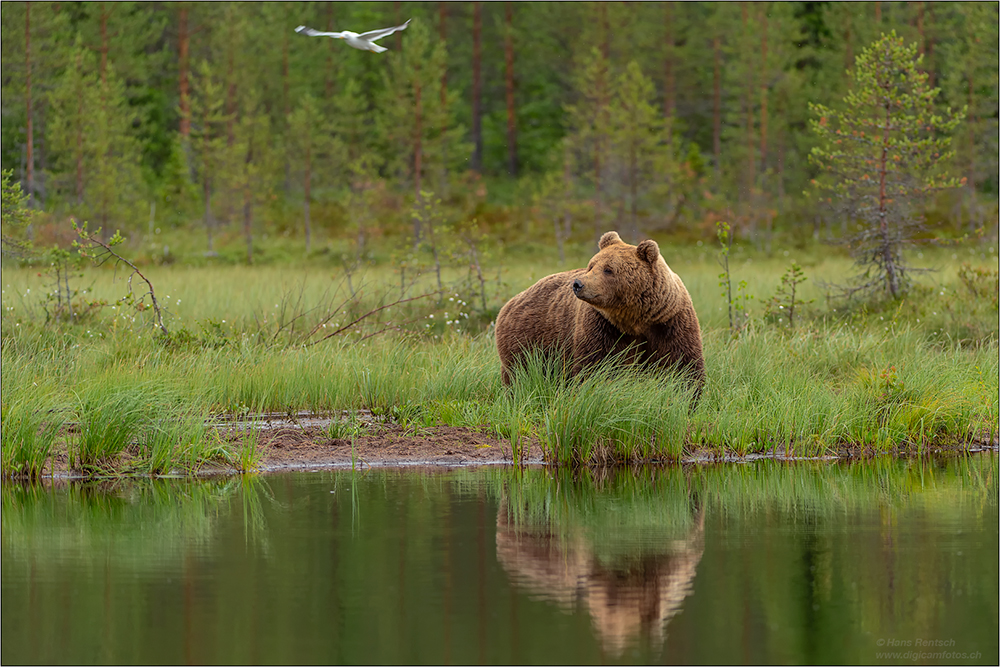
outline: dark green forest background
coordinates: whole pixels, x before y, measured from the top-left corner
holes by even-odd
[[[635,243],[639,234],[671,234],[680,240],[713,237],[716,220],[730,220],[740,236],[768,249],[772,233],[836,236],[844,224],[809,186],[817,171],[806,157],[817,141],[809,126],[809,102],[838,108],[851,83],[847,72],[863,49],[890,29],[917,46],[940,109],[968,110],[954,134],[952,172],[968,182],[930,202],[928,222],[958,232],[996,223],[998,175],[998,6],[996,2],[482,3],[201,3],[3,2],[2,7],[2,168],[12,172],[40,213],[30,231],[37,243],[59,242],[70,217],[138,236],[158,228],[189,232],[207,250],[235,235],[286,234],[314,249],[328,238],[350,238],[361,244],[384,235],[412,235],[436,215],[502,238],[547,235],[547,241],[588,240],[602,230],[619,228]],[[379,54],[351,49],[344,41],[298,35],[295,26],[360,32],[399,24],[410,18],[410,27],[380,41],[389,51]]]

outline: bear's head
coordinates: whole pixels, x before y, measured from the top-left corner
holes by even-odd
[[[644,240],[637,246],[624,243],[616,232],[610,231],[602,236],[599,243],[599,251],[590,261],[584,274],[573,281],[572,288],[577,298],[591,305],[623,332],[634,335],[643,335],[651,324],[669,319],[683,305],[684,299],[690,299],[679,277],[671,271],[660,254],[658,244],[652,240]]]

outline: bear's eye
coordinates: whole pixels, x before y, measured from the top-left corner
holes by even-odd
[[[607,275],[613,275],[613,272],[611,268],[605,268],[604,270],[604,274]]]

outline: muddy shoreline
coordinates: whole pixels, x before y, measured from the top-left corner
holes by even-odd
[[[256,431],[260,456],[257,472],[274,473],[308,470],[345,468],[349,469],[515,465],[511,443],[481,429],[445,426],[422,427],[383,423],[370,419],[363,419],[364,427],[352,437],[330,438],[330,418],[301,415],[292,417],[274,416],[254,422],[222,421],[214,425],[220,437],[231,442],[244,441],[250,428]],[[969,442],[925,445],[919,449],[916,444],[904,443],[889,451],[860,446],[843,446],[828,454],[820,456],[798,455],[780,446],[770,451],[739,455],[735,452],[703,449],[685,451],[679,459],[665,459],[634,463],[640,465],[744,463],[762,460],[791,461],[825,460],[830,461],[864,460],[888,455],[902,458],[972,454],[1000,451],[1000,442],[994,433],[992,439],[985,438]],[[84,478],[81,474],[69,469],[67,456],[64,452],[55,452],[42,477],[67,479]],[[518,461],[521,465],[546,466],[542,448],[536,438],[524,439]],[[210,462],[197,471],[197,475],[227,475],[239,472],[236,468],[223,462]],[[609,452],[608,465],[616,465]]]

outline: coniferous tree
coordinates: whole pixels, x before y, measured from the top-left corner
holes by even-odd
[[[386,147],[386,164],[390,171],[402,176],[413,185],[415,199],[419,199],[425,174],[435,174],[446,159],[459,161],[464,150],[460,140],[465,129],[448,118],[455,105],[449,100],[442,106],[439,94],[440,80],[447,58],[445,45],[432,39],[428,29],[421,24],[413,24],[407,31],[408,44],[405,53],[400,56],[394,56],[384,75],[386,90],[379,106],[379,133]],[[418,222],[415,218],[415,235],[419,238]]]
[[[816,117],[810,124],[823,143],[810,154],[825,178],[815,183],[837,200],[844,215],[858,222],[858,231],[845,239],[861,272],[843,290],[845,295],[887,292],[894,298],[908,290],[912,269],[904,261],[903,248],[923,226],[923,200],[934,191],[959,186],[959,180],[948,176],[950,133],[959,123],[965,112],[937,114],[933,102],[940,90],[927,87],[927,74],[919,70],[921,62],[915,44],[907,46],[894,32],[883,36],[858,56],[853,74],[856,86],[844,98],[842,112],[819,104],[809,105]]]
[[[303,196],[303,226],[306,244],[306,252],[310,252],[312,239],[311,206],[313,198],[313,185],[330,185],[344,170],[338,167],[344,163],[343,143],[331,136],[330,125],[320,110],[320,104],[311,94],[306,94],[302,98],[298,107],[291,115],[289,122],[289,135],[286,141],[287,161],[292,167],[292,171],[298,178],[301,183]]]
[[[513,12],[509,0],[505,5],[504,47],[506,107],[507,113],[507,171],[510,176],[516,176],[518,167],[517,154],[517,142],[514,73],[514,43]]]
[[[565,108],[570,127],[568,138],[577,168],[577,174],[595,198],[594,217],[594,233],[597,240],[603,232],[605,181],[610,143],[612,131],[609,114],[609,101],[607,93],[610,86],[609,65],[602,51],[595,47],[582,60],[578,67],[574,83],[577,100]]]
[[[207,61],[201,60],[198,65],[192,78],[192,90],[189,125],[191,133],[193,155],[202,189],[203,219],[207,237],[207,252],[214,255],[213,232],[215,224],[212,208],[212,196],[217,187],[216,183],[225,143],[225,128],[227,117],[223,108],[225,103],[223,87]]]
[[[50,135],[50,143],[55,154],[54,169],[61,178],[56,179],[70,212],[80,218],[89,220],[109,234],[111,226],[127,228],[136,224],[146,188],[142,180],[140,168],[140,146],[133,133],[133,127],[138,121],[135,109],[128,104],[124,83],[119,79],[112,65],[108,65],[103,82],[97,70],[94,56],[78,41],[73,58],[74,65],[67,69],[60,84],[51,94],[51,104],[54,114]]]
[[[956,3],[955,38],[942,46],[939,50],[942,61],[946,63],[942,84],[950,104],[964,104],[968,110],[964,131],[956,140],[956,170],[966,177],[965,196],[970,228],[974,229],[983,222],[977,187],[986,188],[994,198],[997,194],[998,152],[998,90],[996,83],[998,76],[998,63],[996,55],[998,49],[997,6],[989,3]]]
[[[233,124],[233,141],[226,148],[222,165],[226,187],[231,192],[231,201],[238,204],[237,218],[241,220],[246,246],[247,262],[253,264],[253,234],[255,217],[269,200],[273,191],[275,171],[275,158],[272,142],[272,131],[270,117],[266,114],[256,90],[250,89],[244,91],[239,120]]]
[[[482,131],[481,82],[481,48],[482,20],[482,2],[473,2],[472,35],[472,100],[471,104],[472,118],[472,141],[473,145],[472,162],[472,168],[477,171],[482,171],[483,144]]]
[[[615,81],[610,112],[611,136],[609,162],[609,172],[616,175],[615,191],[619,212],[627,206],[627,215],[618,215],[619,220],[627,219],[631,238],[640,238],[640,222],[639,215],[640,201],[656,182],[670,180],[673,167],[668,145],[665,123],[655,104],[655,89],[652,81],[642,73],[637,63],[633,60]]]
[[[3,71],[0,107],[4,121],[0,126],[0,153],[4,167],[14,172],[14,177],[22,182],[22,189],[28,196],[28,206],[40,206],[46,193],[46,179],[50,168],[47,141],[48,98],[66,66],[68,48],[72,46],[72,33],[67,27],[67,14],[56,10],[51,3],[10,2],[4,4],[0,19]]]

